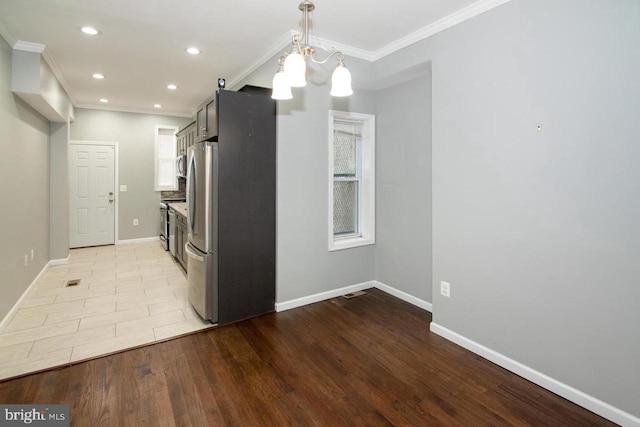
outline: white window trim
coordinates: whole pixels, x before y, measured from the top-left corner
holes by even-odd
[[[155,191],[174,191],[178,190],[178,183],[177,174],[174,174],[174,184],[171,186],[160,186],[158,182],[159,175],[159,138],[160,130],[172,130],[174,134],[172,153],[177,153],[177,140],[175,135],[179,129],[177,126],[160,125],[155,125],[155,140],[154,163],[154,185]],[[175,161],[175,155],[174,157],[174,163]]]
[[[328,149],[329,153],[328,190],[328,251],[334,251],[358,247],[375,244],[375,115],[329,110],[329,126]],[[334,205],[333,194],[334,172],[333,165],[334,123],[335,119],[362,122],[362,153],[360,201],[358,212],[359,218],[359,228],[360,232],[358,236],[334,237],[333,213]]]

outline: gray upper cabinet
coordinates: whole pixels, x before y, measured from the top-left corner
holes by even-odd
[[[176,155],[179,156],[183,154],[185,154],[186,150],[186,128],[185,128],[176,133],[177,152]]]
[[[206,105],[205,109],[206,115],[206,138],[214,137],[218,135],[217,110],[218,103],[217,100],[217,93]]]
[[[196,115],[196,142],[210,139],[218,134],[217,110],[218,106],[218,94],[217,92],[199,106]]]
[[[176,137],[177,147],[177,151],[176,156],[186,155],[188,148],[195,143],[196,135],[196,122],[192,122],[191,124],[177,132]]]
[[[206,139],[206,105],[202,104],[198,109],[196,115],[196,142],[200,142]]]
[[[185,152],[182,154],[186,154],[186,150],[194,144],[196,139],[196,123],[192,122],[186,129],[185,141],[186,145]]]

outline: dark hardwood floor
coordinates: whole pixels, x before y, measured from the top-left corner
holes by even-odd
[[[339,298],[276,314],[272,314],[169,341],[60,369],[0,383],[0,403],[69,403],[72,425],[80,426],[161,425],[201,426],[232,425],[293,425],[297,426],[374,425],[448,426],[511,425],[555,426],[612,425],[604,419],[513,374],[436,335],[429,332],[430,314],[377,290],[369,290],[367,295],[348,300]]]

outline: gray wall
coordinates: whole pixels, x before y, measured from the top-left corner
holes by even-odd
[[[329,94],[332,68],[314,68],[309,71],[308,85],[304,88],[293,88],[294,100],[278,101],[277,136],[277,302],[282,302],[374,279],[374,246],[328,252],[328,113],[330,109],[363,113],[375,113],[375,95],[372,91],[355,89],[354,95],[345,99],[332,98]],[[276,56],[238,85],[251,84],[259,86],[271,87],[272,79],[277,67]],[[346,62],[355,77],[356,71],[364,76],[372,74],[367,63],[351,59]]]
[[[154,191],[154,171],[155,125],[177,126],[181,128],[191,121],[187,118],[84,109],[75,109],[75,120],[71,125],[71,140],[119,142],[119,185],[127,185],[127,192],[116,192],[116,197],[119,197],[119,240],[155,237],[159,235],[159,208],[160,192]],[[133,226],[133,218],[139,218],[139,226]]]
[[[637,397],[640,393],[640,313],[640,264],[637,259],[640,252],[640,167],[640,129],[636,123],[640,104],[640,3],[634,0],[514,0],[381,60],[376,65],[377,77],[432,59],[433,73],[433,297],[434,322],[636,416],[640,416]],[[451,299],[441,297],[438,290],[440,280],[451,282]]]
[[[431,301],[431,156],[431,77],[429,69],[425,68],[426,75],[376,92],[376,214],[375,279],[425,301]]]
[[[49,148],[48,144],[49,122],[11,93],[11,48],[0,36],[0,174],[3,184],[0,188],[0,197],[4,202],[0,224],[0,238],[3,243],[0,247],[0,320],[4,317],[49,260]],[[29,264],[24,267],[24,255],[29,255]],[[35,253],[35,258],[31,262],[30,255],[31,248]]]
[[[49,184],[50,190],[50,258],[54,260],[66,259],[69,254],[69,186],[68,163],[68,145],[70,126],[68,123],[52,123],[50,125],[50,166],[50,180]]]

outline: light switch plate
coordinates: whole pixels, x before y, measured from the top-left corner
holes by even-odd
[[[120,185],[120,192],[127,192],[127,185]]]

